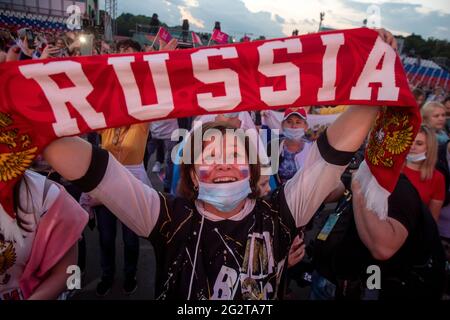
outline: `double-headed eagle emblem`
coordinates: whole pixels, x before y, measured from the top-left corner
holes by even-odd
[[[4,275],[8,269],[12,267],[16,261],[16,255],[14,247],[12,242],[5,242],[0,240],[0,276]]]
[[[16,178],[22,175],[24,172],[31,164],[36,155],[37,147],[31,147],[31,139],[29,135],[25,134],[21,134],[17,128],[11,128],[13,121],[11,116],[5,113],[0,113],[0,144],[6,145],[10,152],[4,152],[0,153],[0,181],[5,182]]]
[[[407,112],[399,111],[398,109],[392,110],[394,108],[384,108],[377,118],[375,125],[371,133],[367,149],[367,160],[373,165],[378,166],[391,167],[394,165],[394,161],[393,157],[406,151],[413,141],[413,127],[409,119]]]

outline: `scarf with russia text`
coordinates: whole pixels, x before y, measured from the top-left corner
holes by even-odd
[[[185,117],[203,114],[252,110],[276,109],[299,106],[320,105],[350,105],[383,106],[369,138],[366,159],[358,173],[368,207],[384,218],[387,212],[387,198],[394,189],[406,154],[418,130],[420,119],[416,103],[410,91],[400,59],[392,48],[378,37],[377,32],[363,28],[305,35],[296,37],[175,51],[20,61],[0,64],[0,221],[14,218],[12,190],[24,171],[51,141],[59,137],[77,135],[91,131],[159,119]]]

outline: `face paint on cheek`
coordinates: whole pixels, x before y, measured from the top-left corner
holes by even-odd
[[[249,177],[250,173],[250,170],[248,165],[239,165],[238,167],[241,174],[241,179],[245,179],[245,178]]]
[[[205,181],[209,178],[211,171],[211,167],[209,166],[199,166],[198,169],[198,174],[200,181]]]

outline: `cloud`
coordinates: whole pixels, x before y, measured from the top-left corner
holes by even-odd
[[[199,5],[198,1],[196,0],[185,0],[185,2],[186,6],[191,7],[198,7]]]
[[[123,1],[119,2],[119,13],[128,12],[135,14],[142,14],[150,16],[154,13],[158,14],[160,20],[170,25],[180,25],[183,19],[189,19],[191,28],[195,31],[209,32],[213,29],[215,21],[221,21],[221,30],[239,39],[245,34],[255,37],[262,35],[269,37],[279,37],[283,36],[283,25],[286,19],[281,15],[269,11],[261,10],[257,12],[251,12],[246,6],[243,0],[150,0],[139,1]]]
[[[276,14],[274,14],[274,19],[277,23],[282,24],[285,22],[285,19],[282,17]]]
[[[182,18],[180,13],[177,7],[179,5],[184,5],[184,0],[148,0],[144,1],[118,1],[118,11],[119,15],[122,13],[131,13],[137,15],[143,15],[150,16],[154,13],[158,14],[160,20],[170,25],[181,25]]]
[[[164,2],[170,3],[176,6],[183,5],[185,4],[185,1],[183,0],[164,0]],[[153,1],[156,2],[158,1]],[[144,2],[143,0],[142,2]]]
[[[450,14],[450,6],[448,0],[391,0],[358,0],[359,3],[363,3],[367,6],[372,5],[370,4],[381,5],[387,3],[407,4],[412,5],[418,5],[418,11],[424,13],[429,13],[432,11],[436,11],[445,13]]]
[[[160,20],[170,25],[180,25],[183,19],[189,19],[191,27],[194,31],[208,32],[212,30],[215,21],[220,21],[223,31],[237,38],[242,37],[246,33],[254,37],[261,35],[271,38],[291,34],[292,30],[299,29],[300,33],[316,32],[319,25],[319,12],[325,12],[324,26],[340,29],[359,27],[367,16],[367,8],[374,3],[381,7],[381,25],[397,34],[407,35],[413,33],[428,37],[450,39],[448,28],[450,24],[450,7],[447,0],[394,0],[390,1],[380,0],[317,0],[311,1],[285,0],[159,0],[119,1],[119,12],[127,12],[151,16],[154,12],[158,13]]]
[[[364,19],[368,17],[368,8],[375,3],[381,10],[381,25],[398,34],[407,35],[412,33],[419,34],[423,36],[450,39],[450,34],[441,28],[450,26],[450,6],[448,0],[356,0],[316,0],[312,1],[286,0],[244,0],[248,8],[253,12],[266,8],[273,13],[280,15],[286,20],[283,26],[283,32],[287,35],[295,28],[299,29],[301,33],[314,32],[318,30],[320,12],[325,12],[325,18],[323,25],[331,28],[340,29],[360,27]]]
[[[379,4],[381,20],[381,26],[389,30],[392,30],[404,34],[410,34],[412,33],[419,34],[426,38],[431,37],[450,40],[450,35],[447,28],[450,24],[450,14],[434,10],[423,10],[424,6],[420,4],[414,3],[387,2]],[[368,4],[360,1],[342,0],[345,5],[360,13],[366,13]]]
[[[283,35],[282,30],[282,25],[286,19],[281,16],[268,11],[251,12],[245,5],[242,0],[217,0],[213,1],[207,0],[197,0],[199,5],[196,7],[190,7],[189,9],[193,17],[204,21],[204,27],[202,31],[208,31],[212,30],[215,21],[221,21],[221,26],[223,31],[238,38],[242,37],[245,33],[252,34],[256,37],[260,35],[264,35],[270,37],[279,37]]]
[[[193,16],[192,15],[188,7],[180,6],[178,6],[179,11],[182,18],[183,19],[188,19],[190,24],[191,25],[192,25],[199,29],[204,29],[205,27],[204,21],[200,19],[198,19]]]

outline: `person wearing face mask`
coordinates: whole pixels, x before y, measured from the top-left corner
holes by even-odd
[[[437,140],[440,145],[445,144],[449,140],[449,136],[447,134],[445,130],[446,118],[446,111],[445,106],[438,102],[429,102],[423,107],[421,111],[424,123],[434,130],[436,134]]]
[[[306,112],[304,108],[290,108],[285,111],[283,120],[281,124],[282,126],[282,133],[284,137],[281,139],[280,144],[279,168],[276,176],[278,184],[284,184],[295,175],[295,173],[301,169],[307,156],[312,144],[304,138],[305,132],[308,129],[307,116]],[[267,150],[271,150],[269,146]]]
[[[339,117],[313,145],[302,170],[283,186],[272,194],[268,202],[257,199],[257,185],[260,174],[260,164],[247,163],[252,151],[249,141],[231,139],[231,147],[224,143],[222,148],[210,148],[211,142],[200,142],[199,155],[192,141],[195,134],[187,141],[184,154],[191,156],[181,164],[180,194],[175,196],[159,193],[135,178],[105,150],[99,149],[75,137],[59,139],[48,146],[44,152],[45,158],[55,170],[93,197],[105,204],[122,222],[139,235],[151,241],[155,251],[157,264],[156,279],[156,298],[165,299],[279,299],[279,288],[290,248],[299,227],[306,225],[314,213],[327,196],[339,183],[340,176],[369,131],[379,109],[375,107],[367,108],[351,107]],[[198,128],[200,138],[209,129],[215,129],[225,135],[226,129],[236,128],[222,123],[207,123]],[[231,156],[232,162],[216,162],[224,155]],[[207,150],[213,156],[214,162],[207,161]]]
[[[253,130],[257,133],[257,129],[249,112],[245,111],[243,112],[234,112],[219,114],[211,114],[199,116],[193,121],[193,129],[189,133],[189,135],[197,128],[204,123],[217,121],[225,123],[236,128],[239,128],[245,131],[248,130]],[[173,166],[172,181],[170,191],[172,194],[176,194],[180,175],[180,168],[179,161],[174,161],[176,162]],[[268,167],[269,163],[265,149],[259,146],[258,151],[260,159],[263,159],[263,164],[267,165],[265,168],[265,174],[268,176],[270,171]],[[177,146],[178,148],[177,155],[177,159],[181,156],[181,152],[184,144],[183,142]],[[260,146],[264,146],[260,136],[258,136],[258,141],[253,141],[254,144]]]
[[[431,212],[435,220],[438,220],[440,211],[442,207],[445,196],[445,182],[443,174],[435,169],[437,161],[437,154],[438,148],[434,132],[429,127],[422,125],[414,141],[406,160],[407,160],[403,172],[420,194],[421,199]]]
[[[184,148],[180,182],[180,194],[176,196],[160,193],[137,179],[106,151],[95,147],[77,137],[66,137],[54,141],[45,148],[44,157],[51,166],[64,177],[107,206],[119,219],[140,236],[149,240],[154,248],[156,260],[156,273],[155,296],[160,299],[185,299],[189,300],[212,299],[234,300],[247,299],[264,300],[280,298],[280,286],[290,247],[299,228],[307,224],[322,202],[339,184],[341,175],[369,132],[379,112],[380,107],[364,107],[352,106],[337,119],[319,138],[312,146],[303,168],[271,195],[270,202],[257,199],[257,184],[261,172],[258,161],[249,163],[250,159],[257,159],[248,139],[226,137],[226,130],[237,128],[221,123],[207,123],[196,129],[200,138],[195,142],[195,134],[191,135]],[[394,37],[384,30],[379,30],[380,36],[395,48],[396,44]],[[215,136],[204,139],[208,129],[214,129]]]

